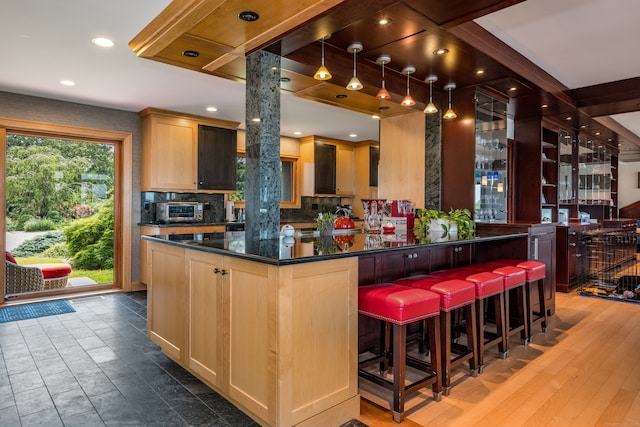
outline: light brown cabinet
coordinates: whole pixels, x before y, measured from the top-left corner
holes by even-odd
[[[144,225],[139,227],[141,236],[148,235],[159,235],[182,234],[209,233],[225,232],[225,226],[200,226],[202,225],[171,227],[163,227],[152,225]],[[141,263],[140,278],[140,282],[145,285],[149,283],[149,264],[146,262],[147,258],[147,241],[142,238],[140,245],[140,257]]]
[[[152,265],[154,269],[149,269],[149,283],[154,284],[148,288],[148,304],[147,325],[149,338],[161,348],[163,352],[179,364],[184,362],[186,331],[186,313],[187,281],[184,273],[185,257],[184,249],[168,245],[148,242],[147,249],[147,264]]]
[[[360,414],[357,377],[357,257],[279,266],[170,245],[148,240],[148,259],[150,266],[149,303],[149,336],[167,355],[190,371],[263,425],[278,426],[307,425],[340,425]]]
[[[139,113],[142,120],[142,142],[141,191],[196,191],[201,188],[204,190],[213,188],[220,190],[218,187],[207,181],[206,189],[199,185],[199,160],[199,141],[199,125],[235,130],[239,123],[177,113],[151,108],[147,108]],[[232,158],[225,157],[220,159],[208,158],[203,164],[209,165],[215,162],[221,162],[219,166],[227,171],[231,167],[235,172],[235,163],[236,141],[233,137]],[[226,190],[233,191],[234,187]],[[203,152],[210,153],[211,150]],[[225,153],[231,150],[224,150]]]

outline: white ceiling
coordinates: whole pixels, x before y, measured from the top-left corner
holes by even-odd
[[[0,11],[0,90],[138,112],[147,106],[242,122],[244,127],[244,85],[230,81],[136,57],[128,46],[128,42],[169,4],[171,0],[108,0],[3,0]],[[640,71],[640,55],[629,53],[638,51],[637,44],[640,39],[640,26],[635,21],[640,14],[640,0],[528,0],[476,21],[570,88],[574,88],[638,76]],[[349,140],[378,140],[378,122],[366,115],[282,94],[281,134],[292,137],[294,131]],[[640,136],[640,112],[613,116],[619,123]],[[109,37],[117,43],[112,49],[100,48],[89,42],[95,36]],[[77,82],[75,87],[62,86],[59,82],[65,79]],[[207,106],[218,107],[217,113],[205,112]]]
[[[640,0],[528,0],[476,20],[476,22],[571,89],[631,78],[640,77],[640,59],[638,44],[640,40]],[[636,135],[640,135],[640,111],[610,116]]]

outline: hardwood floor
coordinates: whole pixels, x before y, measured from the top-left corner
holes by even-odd
[[[496,349],[491,349],[486,357],[484,373],[474,379],[458,368],[450,395],[435,403],[428,392],[417,395],[407,405],[412,408],[401,425],[410,427],[417,426],[510,426],[580,426],[640,426],[640,304],[618,302],[580,296],[575,293],[556,295],[556,314],[552,317],[546,335],[537,327],[533,342],[528,347],[518,344],[512,346],[510,357],[506,360],[498,359]],[[373,427],[399,425],[393,422],[389,411],[362,399],[360,420]]]

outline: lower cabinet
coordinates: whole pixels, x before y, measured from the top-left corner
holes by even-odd
[[[149,281],[154,285],[148,288],[148,304],[147,325],[149,338],[161,348],[163,352],[179,364],[184,362],[186,336],[187,279],[184,273],[185,257],[185,250],[179,247],[148,242],[147,247],[147,265],[153,265],[154,269],[149,269]]]
[[[276,426],[341,425],[360,414],[357,380],[357,257],[279,266],[148,241],[147,254],[150,265],[149,304],[149,336],[168,355],[263,425]]]

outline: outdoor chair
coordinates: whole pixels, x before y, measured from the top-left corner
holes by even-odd
[[[48,264],[18,265],[12,255],[6,251],[5,269],[6,287],[5,294],[15,294],[53,289],[66,287],[69,274],[73,271],[69,264]]]

